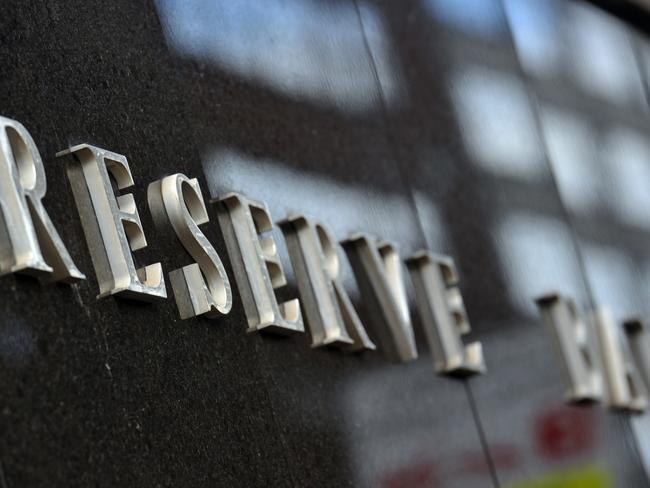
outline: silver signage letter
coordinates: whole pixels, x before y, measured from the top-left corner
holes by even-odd
[[[639,411],[643,411],[647,405],[645,389],[639,378],[632,359],[622,343],[617,326],[609,311],[605,307],[600,307],[590,315],[589,322],[583,318],[573,300],[554,294],[537,298],[537,303],[544,321],[553,332],[561,354],[568,380],[567,400],[575,402],[598,401],[604,398],[609,408]]]
[[[0,275],[17,272],[37,276],[50,276],[57,281],[70,282],[85,279],[74,263],[42,204],[42,200],[46,192],[46,179],[42,161],[37,148],[31,136],[22,124],[9,118],[0,117]]]
[[[643,411],[647,406],[644,386],[639,379],[638,374],[628,352],[624,349],[616,322],[607,308],[599,307],[592,316],[596,329],[605,379],[607,405],[612,408],[639,411]]]
[[[351,350],[375,349],[373,342],[369,339],[349,297],[339,278],[339,264],[338,244],[327,229],[321,223],[314,223],[299,215],[292,215],[280,223],[297,280],[303,306],[312,338],[312,348],[327,345],[338,345],[346,347],[351,344]]]
[[[161,264],[157,263],[136,269],[131,252],[147,246],[133,194],[115,196],[112,181],[118,190],[128,188],[134,184],[127,160],[124,156],[86,144],[82,144],[60,152],[58,156],[73,154],[79,162],[68,165],[68,175],[76,202],[99,283],[100,293],[97,298],[114,295],[145,301],[167,298]]]
[[[402,263],[394,245],[364,234],[356,234],[342,242],[351,264],[364,300],[368,303],[368,308],[371,313],[376,311],[376,319],[383,325],[377,329],[377,335],[385,349],[393,356],[404,362],[413,360],[417,358],[417,352],[414,335],[409,312],[405,287],[402,275]]]
[[[486,372],[481,342],[470,343],[466,347],[461,340],[461,335],[468,333],[470,328],[461,293],[458,287],[458,277],[455,265],[450,257],[434,255],[427,251],[421,251],[406,260],[415,289],[417,302],[426,335],[433,353],[436,371],[442,374],[458,375],[462,376]]]
[[[566,376],[567,385],[566,398],[571,402],[600,401],[602,396],[602,380],[599,369],[592,334],[589,330],[588,325],[580,314],[574,301],[556,294],[541,297],[536,300],[542,319],[552,333],[562,359]]]
[[[304,332],[299,300],[296,298],[278,305],[274,290],[287,284],[277,252],[276,243],[270,231],[274,228],[265,204],[254,202],[239,194],[231,193],[216,200],[219,223],[223,233],[233,269],[248,321],[248,332],[265,330],[281,334]]]
[[[624,327],[630,349],[638,371],[643,379],[646,387],[646,391],[650,391],[650,335],[645,325],[639,319],[631,319],[624,322]]]
[[[210,318],[229,313],[232,306],[232,296],[230,283],[220,258],[215,250],[198,226],[210,222],[198,181],[181,174],[175,174],[151,183],[148,188],[148,199],[150,208],[158,224],[167,219],[178,238],[191,256],[195,259],[195,263],[170,272],[169,277],[181,318],[186,319],[203,314]]]

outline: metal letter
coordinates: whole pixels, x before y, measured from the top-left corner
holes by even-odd
[[[248,332],[265,330],[281,334],[304,332],[299,300],[296,298],[278,305],[274,290],[287,284],[277,252],[276,244],[272,235],[261,236],[274,229],[268,210],[264,204],[252,201],[240,194],[230,193],[216,200],[218,217],[248,321]]]
[[[616,322],[607,308],[601,307],[593,313],[593,318],[596,329],[605,379],[607,405],[612,408],[630,410],[639,412],[645,410],[647,403],[643,385],[628,353],[623,348]]]
[[[68,174],[99,283],[100,292],[98,298],[113,295],[145,301],[167,298],[161,264],[157,263],[136,269],[131,252],[147,246],[133,194],[115,196],[112,184],[119,190],[131,187],[134,183],[127,160],[124,156],[87,144],[82,144],[60,152],[57,156],[72,154],[76,156],[78,163],[68,165]]]
[[[148,188],[148,199],[150,208],[158,223],[166,219],[171,225],[182,244],[196,262],[192,264],[170,272],[169,277],[181,318],[186,319],[203,314],[210,318],[229,313],[232,306],[232,296],[230,283],[222,263],[215,249],[197,226],[210,222],[197,178],[191,179],[182,174],[175,174],[151,183]]]
[[[645,325],[639,319],[632,319],[624,322],[624,328],[628,339],[628,343],[637,368],[645,383],[646,391],[650,391],[650,335]]]
[[[592,336],[574,301],[556,294],[541,297],[536,300],[543,321],[552,332],[562,360],[566,377],[567,386],[566,397],[568,401],[575,402],[600,401],[602,396],[602,380],[597,361],[597,356]]]
[[[55,281],[72,282],[85,279],[74,263],[42,204],[42,200],[46,192],[46,179],[41,157],[31,136],[22,124],[9,118],[0,117],[0,275],[16,272],[37,276],[51,275]]]
[[[394,245],[387,242],[381,242],[376,238],[363,234],[354,234],[342,243],[351,264],[364,300],[368,302],[368,310],[375,315],[378,322],[383,325],[376,330],[382,346],[393,356],[404,362],[413,360],[417,358],[417,352],[414,335],[409,312],[405,287],[402,275],[402,263]]]
[[[351,346],[351,350],[376,349],[374,343],[369,339],[349,297],[339,278],[339,264],[338,244],[329,231],[321,223],[314,223],[300,215],[292,215],[279,224],[284,234],[291,260],[297,280],[303,306],[312,337],[312,347],[330,345]]]
[[[647,405],[645,387],[639,379],[633,363],[620,340],[614,319],[606,308],[600,307],[591,314],[589,323],[582,317],[574,301],[556,294],[552,294],[536,300],[543,319],[553,332],[561,354],[568,380],[567,400],[574,402],[599,401],[604,397],[609,408],[639,411],[644,411]]]
[[[465,309],[462,296],[458,287],[458,277],[456,268],[452,258],[445,256],[435,256],[427,251],[420,251],[406,260],[415,289],[417,302],[427,339],[432,350],[436,371],[443,374],[464,376],[486,372],[481,342],[474,342],[464,346],[460,336],[470,332],[470,326]]]

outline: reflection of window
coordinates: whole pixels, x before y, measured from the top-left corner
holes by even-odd
[[[527,70],[539,76],[547,76],[557,70],[562,47],[556,18],[557,12],[557,3],[552,0],[505,0],[505,7],[510,26],[515,40],[516,48],[522,63]]]
[[[500,72],[476,67],[468,67],[458,71],[452,79],[451,89],[454,103],[468,150],[477,162],[485,168],[501,175],[513,177],[535,178],[544,174],[545,170],[533,114],[524,86],[517,78]]]
[[[27,322],[15,318],[5,313],[3,316],[3,326],[0,330],[0,361],[11,366],[18,366],[28,363],[33,356],[35,347],[34,333]]]
[[[460,30],[469,35],[478,35],[486,37],[492,37],[504,30],[504,21],[499,0],[425,0],[424,5],[431,12],[434,17],[443,22]]]
[[[509,277],[510,289],[513,300],[526,312],[535,313],[534,299],[548,292],[560,292],[581,300],[583,296],[583,284],[580,280],[580,271],[575,253],[571,234],[564,221],[539,215],[520,213],[513,213],[505,217],[496,228],[495,238],[501,260]]]
[[[571,210],[582,211],[595,207],[599,198],[600,180],[599,168],[595,167],[598,163],[593,131],[588,123],[577,116],[552,108],[543,108],[542,113],[542,122],[543,132],[554,172],[558,182],[562,198]]]
[[[644,314],[650,313],[650,255],[647,255],[644,265],[641,272],[642,287],[640,289],[641,300],[645,307]]]
[[[640,60],[641,68],[645,76],[646,80],[650,79],[650,43],[647,37],[641,34],[635,36],[635,45],[639,48]]]
[[[611,307],[616,320],[622,320],[630,316],[637,308],[636,287],[634,283],[634,271],[631,262],[623,252],[616,248],[599,246],[588,243],[584,248],[586,270],[592,289],[596,303]]]
[[[605,98],[616,103],[643,102],[643,86],[630,41],[624,26],[617,19],[593,6],[575,2],[558,2],[554,0],[505,0],[505,9],[521,62],[528,71],[541,78],[557,76],[560,69],[566,71],[579,87],[589,94]]]
[[[328,176],[317,174],[291,167],[281,161],[269,158],[258,158],[235,148],[218,146],[204,152],[203,167],[210,195],[220,195],[232,190],[243,192],[252,198],[267,203],[273,216],[279,219],[289,214],[298,212],[326,223],[340,240],[353,231],[367,231],[360,216],[360,209],[381,217],[383,222],[388,222],[381,237],[398,242],[406,247],[420,239],[421,233],[413,214],[412,202],[402,192],[388,192],[367,182],[350,180],[346,182],[338,181]],[[438,211],[431,200],[427,199],[420,208],[428,218],[437,218]],[[271,182],[281,181],[284,187],[292,190],[280,192]],[[442,232],[438,230],[437,236],[442,237]]]
[[[605,97],[615,102],[642,101],[642,85],[629,38],[623,26],[613,17],[590,6],[577,5],[571,4],[568,13],[566,29],[569,40],[568,44],[574,76],[578,84],[591,93]]]
[[[337,391],[338,409],[340,413],[342,431],[347,435],[346,452],[356,477],[354,486],[390,488],[459,487],[467,488],[484,486],[484,477],[462,468],[467,457],[467,439],[475,437],[475,425],[470,420],[466,397],[461,390],[453,390],[448,394],[439,394],[431,374],[430,358],[423,357],[419,360],[402,364],[399,368],[389,367],[358,368],[346,376]],[[445,433],[453,425],[454,435],[444,442],[440,442],[440,437],[431,433],[433,428]],[[484,458],[480,456],[473,461],[481,473],[485,473]],[[306,401],[303,408],[310,409],[311,405]],[[419,351],[426,357],[428,351]]]
[[[428,248],[436,252],[442,253],[445,248],[446,239],[443,222],[437,207],[430,197],[424,192],[417,190],[413,190],[413,198]]]
[[[630,129],[619,127],[606,135],[603,147],[603,159],[609,174],[611,182],[610,196],[612,208],[628,223],[642,227],[650,228],[650,146],[646,141],[645,137]]]
[[[315,0],[234,0],[217,2],[212,0],[157,0],[156,2],[168,43],[181,55],[216,65],[245,79],[250,79],[288,96],[336,106],[347,111],[364,110],[376,107],[380,96],[360,28],[356,11],[352,3],[337,2],[328,4]],[[396,103],[400,97],[399,76],[395,75],[396,66],[386,38],[385,27],[375,8],[361,3],[364,25],[388,104]]]

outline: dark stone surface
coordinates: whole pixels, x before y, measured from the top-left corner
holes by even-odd
[[[161,0],[157,2],[4,2],[0,19],[0,114],[21,121],[33,136],[45,162],[49,190],[44,204],[87,280],[75,286],[45,285],[21,276],[1,277],[0,362],[0,487],[48,486],[410,486],[485,487],[595,463],[625,487],[644,483],[626,418],[596,410],[563,410],[561,377],[549,338],[530,309],[530,288],[517,290],[517,255],[496,230],[508,212],[540,213],[555,225],[540,228],[543,237],[559,227],[569,238],[548,253],[551,282],[565,286],[586,304],[590,301],[575,253],[574,243],[546,158],[534,108],[530,138],[537,158],[536,178],[525,183],[492,175],[476,161],[454,103],[464,78],[453,78],[456,68],[480,64],[520,81],[520,69],[498,1],[493,3],[497,34],[475,39],[437,21],[428,6],[453,2],[325,1],[222,2]],[[392,364],[380,352],[349,356],[335,350],[311,350],[308,335],[284,339],[245,332],[246,322],[235,286],[233,312],[221,319],[180,321],[173,299],[150,306],[110,298],[96,301],[97,286],[62,160],[54,159],[54,152],[84,141],[126,155],[136,182],[134,193],[149,245],[134,255],[140,265],[161,261],[167,273],[191,262],[174,236],[154,226],[145,198],[148,183],[177,171],[199,179],[206,199],[234,190],[266,202],[276,222],[294,210],[324,221],[339,240],[353,231],[367,231],[399,243],[403,256],[423,247],[451,254],[457,261],[474,337],[483,340],[489,375],[465,381],[437,377],[415,314],[420,360],[408,365]],[[539,452],[538,419],[558,411],[561,419],[577,419],[597,432],[590,448],[554,461]],[[213,209],[204,231],[216,247],[233,279]],[[297,293],[280,231],[275,233],[289,282],[285,297]],[[342,252],[346,283],[363,319],[368,320]],[[576,271],[565,272],[566,255]]]
[[[311,351],[306,336],[288,340],[245,334],[245,319],[237,292],[232,313],[224,319],[179,321],[173,300],[151,306],[111,299],[96,301],[97,285],[61,160],[54,160],[53,153],[73,143],[88,142],[127,155],[137,185],[133,189],[150,245],[134,255],[140,265],[161,261],[167,272],[189,262],[177,241],[156,230],[146,207],[146,184],[175,171],[198,177],[206,194],[235,189],[270,203],[273,216],[283,217],[279,202],[294,190],[276,177],[256,187],[233,176],[224,183],[205,183],[201,162],[211,182],[220,182],[219,161],[206,160],[210,147],[233,147],[259,157],[272,158],[335,178],[355,180],[359,214],[346,216],[346,226],[333,225],[338,238],[359,227],[400,241],[384,212],[391,205],[375,195],[365,208],[364,188],[380,187],[404,199],[399,216],[413,232],[408,248],[424,245],[405,189],[387,149],[381,119],[371,114],[355,118],[276,95],[261,87],[218,70],[172,60],[153,5],[49,2],[40,6],[16,2],[2,7],[3,115],[20,120],[32,134],[45,160],[49,189],[45,204],[81,270],[88,274],[88,280],[75,286],[47,285],[16,276],[3,276],[2,365],[2,472],[6,486],[338,486],[380,483],[397,466],[407,466],[433,455],[445,456],[446,416],[452,416],[461,428],[456,447],[481,460],[482,452],[462,383],[435,377],[425,356],[414,366],[391,365],[378,354],[352,356],[333,351]],[[213,213],[206,232],[227,262]],[[293,202],[294,208],[317,213],[319,207],[307,202]],[[363,54],[362,39],[358,30],[355,41]],[[262,171],[262,161],[248,172]],[[469,474],[480,482],[485,475]]]

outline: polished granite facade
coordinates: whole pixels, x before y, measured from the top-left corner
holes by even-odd
[[[19,275],[0,278],[3,312],[0,328],[0,487],[48,486],[337,486],[425,487],[553,486],[548,476],[593,482],[591,486],[647,487],[642,441],[650,432],[643,419],[599,407],[564,407],[561,371],[549,336],[535,313],[533,298],[550,289],[572,294],[585,307],[608,302],[621,318],[648,314],[650,256],[644,243],[649,240],[650,151],[644,152],[648,107],[645,39],[585,2],[532,0],[448,0],[279,0],[259,1],[161,0],[154,2],[10,2],[3,3],[0,29],[2,114],[24,123],[43,155],[48,179],[47,210],[87,280],[75,285],[44,285]],[[454,257],[475,339],[482,340],[489,374],[462,380],[437,376],[414,312],[420,359],[407,365],[394,364],[379,351],[355,355],[309,347],[308,335],[286,338],[246,333],[246,321],[236,288],[232,313],[223,318],[180,321],[174,301],[145,305],[109,298],[96,301],[97,285],[62,160],[53,158],[56,151],[84,141],[126,155],[137,185],[133,189],[149,245],[134,255],[140,265],[161,261],[167,273],[191,262],[174,236],[155,226],[147,206],[146,187],[152,181],[177,172],[199,178],[206,200],[234,190],[267,203],[275,221],[296,210],[326,223],[339,240],[360,229],[397,242],[404,257],[423,247]],[[203,227],[233,278],[213,208],[210,223]],[[345,282],[364,322],[370,321],[344,258]],[[289,283],[285,297],[298,294],[279,229],[275,232]],[[615,140],[589,157],[584,126],[596,127],[594,141]],[[616,262],[630,262],[629,271],[608,272]],[[606,241],[609,254],[589,251]]]

